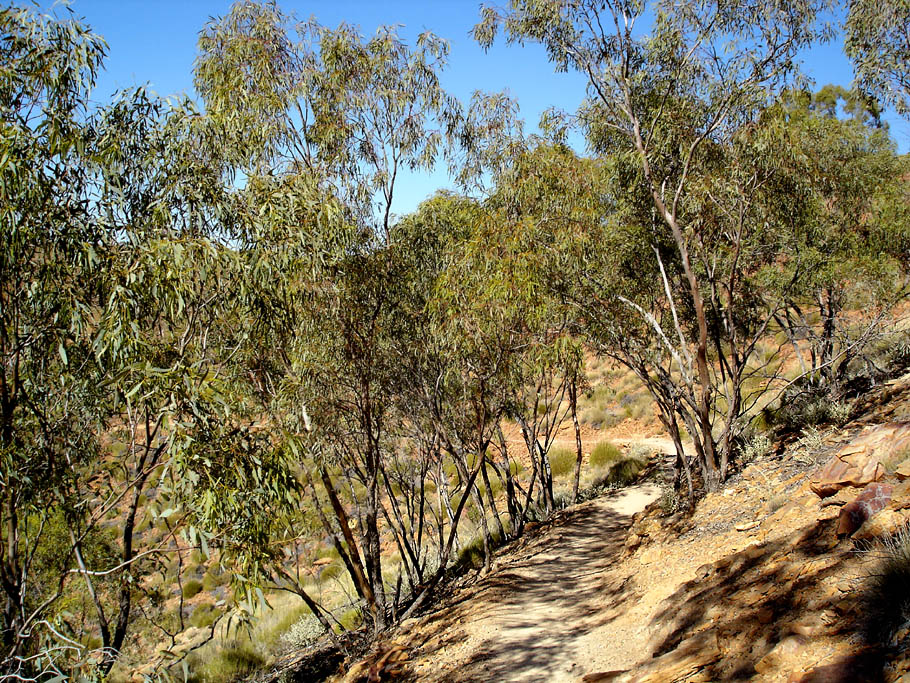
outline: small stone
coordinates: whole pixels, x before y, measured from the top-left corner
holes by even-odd
[[[850,536],[868,520],[885,508],[891,501],[893,488],[890,484],[872,483],[864,488],[854,501],[844,506],[840,513],[836,532],[838,536]]]
[[[754,618],[761,624],[767,624],[774,620],[774,609],[768,606],[765,606],[753,614]]]
[[[787,636],[776,645],[763,657],[755,664],[755,669],[757,673],[764,674],[782,668],[786,664],[788,659],[798,658],[804,646],[804,640],[801,636]]]

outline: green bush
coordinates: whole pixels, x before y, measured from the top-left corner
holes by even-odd
[[[482,536],[479,534],[468,543],[461,548],[456,559],[456,564],[463,568],[472,568],[476,569],[483,566],[485,556]]]
[[[253,644],[246,640],[235,639],[225,644],[213,653],[207,651],[204,655],[195,653],[188,662],[189,667],[192,672],[188,680],[195,683],[210,682],[224,682],[242,679],[255,672],[265,664],[265,660]]]
[[[598,469],[608,466],[622,458],[622,454],[618,447],[608,441],[601,441],[595,447],[591,453],[590,458],[590,467]]]
[[[663,486],[661,489],[661,493],[659,503],[662,512],[666,517],[676,512],[680,506],[680,500],[678,491],[671,486]]]
[[[339,632],[356,630],[363,622],[363,615],[360,608],[355,607],[344,612],[338,620],[340,624],[336,624],[335,629]]]
[[[218,609],[211,603],[202,603],[193,612],[189,621],[190,625],[199,628],[205,628],[210,626],[218,617],[220,613]]]
[[[230,582],[230,576],[228,572],[222,570],[216,566],[212,566],[205,574],[202,580],[203,589],[209,593],[217,587],[225,585]]]
[[[620,487],[627,486],[635,481],[639,473],[643,470],[646,465],[644,461],[633,458],[627,458],[613,464],[610,469],[607,478],[608,483],[612,486],[616,486]]]
[[[608,429],[620,423],[623,419],[623,415],[617,414],[606,408],[590,408],[585,410],[581,413],[580,420],[582,423],[587,424],[597,429]]]
[[[851,405],[838,401],[832,400],[823,386],[804,386],[801,382],[788,390],[781,399],[780,405],[774,416],[774,422],[787,430],[796,431],[824,424],[831,424],[840,425],[848,421],[851,413]]]
[[[203,589],[203,585],[201,581],[194,579],[190,579],[183,583],[182,593],[184,598],[189,599],[195,596]]]
[[[343,568],[341,564],[337,563],[332,563],[324,566],[319,573],[319,581],[326,581],[338,578],[343,572]]]
[[[746,465],[756,459],[764,456],[771,450],[772,444],[770,438],[763,434],[757,434],[741,447],[739,454],[739,460],[742,465]]]
[[[550,463],[551,472],[554,477],[560,477],[572,473],[574,470],[577,456],[576,452],[567,448],[557,448],[551,450],[548,455]]]

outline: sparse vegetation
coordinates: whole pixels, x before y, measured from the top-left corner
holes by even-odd
[[[183,597],[187,599],[195,597],[203,588],[202,582],[196,579],[190,579],[184,582],[183,581],[182,591]]]
[[[742,446],[739,457],[740,463],[744,466],[759,458],[764,456],[769,453],[772,447],[772,443],[770,439],[767,435],[759,433],[754,436],[746,443]]]
[[[611,466],[616,462],[623,458],[622,451],[612,443],[608,441],[601,441],[595,446],[590,455],[589,462],[590,466],[595,469],[600,469]]]
[[[573,472],[575,467],[577,456],[576,452],[566,448],[555,448],[548,454],[552,473],[554,477],[563,477]]]
[[[869,574],[861,592],[864,620],[862,634],[867,642],[873,645],[889,645],[893,636],[898,629],[910,624],[910,596],[905,588],[910,584],[910,528],[905,526],[894,536],[884,540],[869,552],[870,558]]]

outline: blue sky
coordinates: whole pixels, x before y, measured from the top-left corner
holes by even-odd
[[[320,1],[280,0],[281,7],[303,19],[313,15],[323,25],[334,26],[343,21],[357,25],[366,36],[383,24],[399,25],[399,33],[412,45],[418,33],[428,29],[451,42],[450,64],[441,77],[444,88],[465,102],[475,90],[495,91],[508,90],[518,101],[529,131],[534,129],[542,111],[551,105],[573,111],[583,98],[585,82],[578,74],[555,74],[540,46],[507,47],[501,41],[485,54],[468,35],[479,17],[479,3],[471,0],[411,0],[407,1],[355,0]],[[162,96],[183,92],[193,95],[192,72],[198,31],[210,17],[223,15],[230,9],[231,0],[72,0],[69,7],[106,39],[110,47],[105,69],[95,90],[95,100],[104,101],[116,90],[145,83]],[[849,84],[854,74],[838,42],[815,48],[804,60],[806,70],[819,86],[828,83]],[[431,175],[407,177],[399,188],[395,209],[399,213],[409,212],[436,189],[449,185],[444,171],[440,170]],[[902,152],[910,150],[910,123],[889,115],[890,129]]]

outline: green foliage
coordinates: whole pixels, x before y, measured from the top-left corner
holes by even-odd
[[[678,491],[670,485],[665,485],[661,487],[659,503],[663,516],[669,516],[677,512],[680,507],[680,499]]]
[[[172,631],[179,615],[159,612],[179,569],[166,532],[196,548],[181,579],[187,599],[235,580],[241,614],[255,615],[293,537],[308,554],[327,514],[333,527],[357,510],[350,557],[364,560],[375,585],[341,583],[364,601],[341,616],[345,629],[358,628],[369,611],[381,630],[386,611],[382,548],[429,528],[415,493],[443,468],[453,500],[471,521],[482,517],[455,460],[473,470],[481,453],[493,452],[508,418],[549,449],[577,389],[585,392],[584,356],[597,353],[601,382],[579,405],[582,422],[606,429],[624,417],[672,416],[705,446],[702,475],[709,488],[720,483],[755,396],[780,380],[782,348],[789,343],[806,378],[785,395],[779,418],[797,429],[849,419],[847,404],[829,402],[830,389],[881,356],[906,361],[905,340],[893,349],[866,346],[884,312],[903,296],[910,237],[906,162],[897,156],[874,99],[831,85],[815,93],[781,90],[799,53],[821,35],[817,2],[674,6],[672,12],[591,2],[538,1],[485,10],[475,35],[487,48],[501,26],[510,42],[540,41],[558,69],[577,69],[589,79],[588,96],[576,118],[595,158],[582,158],[565,144],[569,121],[549,111],[540,125],[548,138],[524,137],[515,102],[504,95],[476,94],[465,110],[439,85],[449,46],[427,32],[411,47],[390,27],[364,39],[356,27],[297,23],[274,3],[240,2],[202,28],[194,78],[203,103],[159,100],[140,87],[96,108],[88,98],[106,46],[81,23],[11,6],[0,13],[0,292],[0,479],[4,624],[12,649],[42,666],[80,678],[90,665],[106,676],[138,615],[152,614]],[[850,5],[848,46],[866,88],[904,108],[903,6]],[[485,185],[482,200],[442,192],[402,219],[390,210],[402,173],[428,171],[444,156],[461,188]],[[263,649],[241,638],[192,665],[201,680],[229,680],[263,663]],[[634,482],[650,454],[602,443],[590,455],[603,487]],[[316,580],[292,588],[330,594],[344,570],[333,547],[316,553],[333,559]],[[54,660],[61,638],[105,648],[100,661]],[[264,647],[306,616],[306,640],[316,617],[295,604],[262,639]],[[591,27],[616,12],[646,28],[609,37]],[[575,469],[572,449],[552,449],[548,457],[554,477]],[[458,554],[462,567],[483,563],[483,539],[475,536]],[[207,602],[193,611],[189,624],[209,627],[220,612]],[[167,583],[146,578],[158,561],[167,568]],[[765,447],[754,440],[740,454],[747,461]],[[213,555],[232,572],[203,569]],[[492,494],[501,495],[502,481],[491,472]],[[528,474],[512,460],[512,476]]]
[[[226,642],[213,653],[206,653],[205,657],[197,656],[191,656],[188,663],[192,675],[189,680],[195,683],[226,683],[244,678],[261,668],[265,663],[265,659],[255,646],[247,640],[239,638]]]
[[[323,566],[319,573],[319,581],[329,581],[338,578],[344,571],[343,566],[339,563],[334,563]]]
[[[338,620],[338,624],[336,624],[336,630],[339,632],[350,631],[358,629],[363,623],[363,614],[361,608],[355,607],[345,611]]]
[[[848,404],[831,399],[826,389],[814,387],[805,388],[795,384],[795,388],[785,393],[782,399],[780,408],[774,412],[773,417],[775,424],[786,430],[800,431],[826,424],[842,425],[849,419],[852,410]]]
[[[742,465],[746,465],[759,458],[763,457],[770,452],[772,445],[770,438],[763,434],[757,434],[742,446],[739,455],[739,460]]]
[[[885,0],[879,3],[868,0],[858,0],[850,3],[846,26],[845,52],[852,59],[861,84],[868,93],[894,106],[899,113],[906,115],[910,112],[910,37],[906,29],[910,19],[910,5],[904,0]]]
[[[206,628],[212,625],[220,614],[219,610],[211,603],[206,602],[199,605],[194,609],[189,621],[191,626],[199,628]]]
[[[607,474],[603,480],[603,484],[613,487],[624,487],[634,483],[641,471],[645,468],[647,463],[641,459],[631,458],[624,458],[612,464]]]
[[[203,577],[202,581],[203,591],[210,592],[220,586],[224,586],[230,582],[230,573],[222,569],[216,565],[212,565],[206,572]]]
[[[622,459],[622,453],[618,447],[608,441],[601,441],[595,446],[590,455],[589,463],[592,468],[597,469],[601,469],[610,466],[617,461]]]
[[[189,599],[193,597],[203,590],[203,584],[201,581],[194,579],[190,579],[182,583],[182,594],[184,598]]]
[[[482,536],[476,535],[467,543],[462,545],[456,559],[456,565],[463,568],[479,569],[483,566],[485,556]]]
[[[557,448],[551,450],[548,454],[552,475],[555,477],[562,477],[574,472],[577,456],[576,452],[567,448]]]

